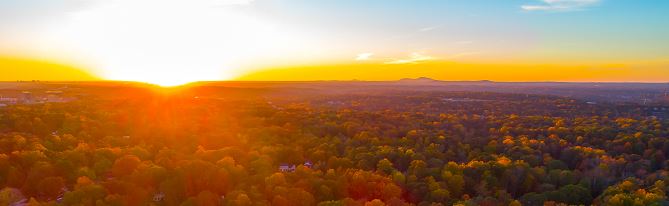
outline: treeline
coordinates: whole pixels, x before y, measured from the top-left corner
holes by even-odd
[[[373,96],[304,100],[288,104],[262,100],[230,100],[171,97],[134,98],[98,101],[84,100],[62,104],[18,105],[0,109],[0,188],[0,205],[20,204],[37,205],[588,205],[667,205],[669,138],[669,122],[637,115],[617,116],[615,105],[594,106],[573,100],[553,97],[479,93],[450,95],[452,99],[434,98],[435,94],[418,94],[411,96]]]

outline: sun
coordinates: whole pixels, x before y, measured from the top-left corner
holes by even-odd
[[[212,79],[200,76],[195,75],[183,74],[160,74],[162,75],[143,76],[139,76],[123,78],[111,78],[109,79],[127,80],[147,83],[164,87],[170,87],[179,86],[195,82],[202,81],[209,81],[220,80],[218,79]]]
[[[65,25],[60,25],[52,31],[61,41],[65,40],[90,61],[103,78],[117,80],[146,82],[163,86],[174,86],[196,81],[223,80],[233,78],[238,72],[243,61],[252,61],[269,52],[281,53],[281,48],[288,48],[287,39],[299,37],[277,30],[275,26],[261,19],[256,15],[245,12],[241,3],[246,1],[205,1],[201,0],[189,1],[159,0],[111,0],[83,11],[73,13]]]

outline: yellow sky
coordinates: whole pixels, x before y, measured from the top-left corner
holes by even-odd
[[[15,81],[19,80],[26,81],[32,80],[51,81],[85,81],[98,80],[99,78],[85,71],[85,70],[62,64],[53,63],[48,61],[11,57],[6,57],[0,56],[0,76],[0,81]]]
[[[666,63],[662,62],[627,64],[598,64],[594,63],[586,64],[555,64],[467,63],[434,60],[422,62],[398,64],[391,64],[380,62],[365,63],[351,62],[336,64],[291,66],[255,69],[228,80],[255,81],[303,81],[326,80],[353,80],[388,81],[406,78],[428,77],[441,80],[457,81],[466,80],[485,80],[515,82],[529,81],[600,82],[669,82],[669,75],[664,75]],[[88,81],[106,79],[86,70],[60,63],[24,58],[0,56],[0,81],[32,80],[51,81]]]
[[[599,81],[606,82],[667,82],[667,75],[656,75],[662,73],[664,68],[662,63],[653,63],[631,66],[623,64],[611,65],[602,64],[582,65],[547,64],[509,64],[463,63],[433,60],[435,61],[400,64],[374,63],[352,63],[286,67],[261,69],[238,76],[230,80],[255,81],[302,81],[325,80],[360,80],[379,81],[396,80],[404,78],[431,77],[435,79],[455,81],[466,80],[520,81],[554,81],[577,82]],[[32,80],[53,81],[87,81],[104,79],[104,77],[97,77],[83,69],[79,69],[75,67],[41,60],[34,60],[12,57],[0,57],[0,70],[4,75],[0,75],[0,81]]]
[[[549,64],[496,64],[474,63],[463,63],[439,61],[428,62],[411,64],[345,64],[310,66],[289,67],[263,70],[245,75],[238,78],[240,80],[284,80],[297,81],[320,80],[368,80],[377,81],[396,80],[404,78],[428,77],[436,79],[454,81],[485,80],[515,82],[530,81],[550,81],[583,82],[597,81],[606,82],[669,82],[667,75],[661,75],[665,69],[664,64],[652,64],[629,66],[624,64],[610,65],[605,64],[579,65]]]

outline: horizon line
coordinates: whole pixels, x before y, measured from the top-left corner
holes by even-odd
[[[469,83],[475,83],[479,82],[490,83],[590,83],[619,84],[669,84],[669,81],[552,81],[548,80],[544,81],[506,81],[484,80],[445,80],[422,77],[416,78],[406,78],[391,80],[360,80],[356,79],[344,80],[233,80],[208,80],[188,82],[178,86],[188,85],[200,83],[221,83],[225,82],[236,83],[300,83],[327,82],[359,82],[363,83],[367,82],[372,83],[392,82],[413,81],[419,81],[423,79],[426,81],[431,81],[437,83],[454,83],[458,82]],[[149,82],[126,80],[40,80],[36,79],[34,80],[0,80],[0,83],[133,83],[155,85],[157,85]]]

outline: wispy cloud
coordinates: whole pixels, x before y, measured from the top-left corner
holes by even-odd
[[[386,64],[413,64],[431,60],[435,59],[434,57],[426,55],[420,52],[415,52],[411,54],[410,54],[408,58],[402,59],[397,59],[390,61],[384,63]]]
[[[428,27],[425,27],[418,30],[420,32],[426,32],[434,30],[440,28],[440,26],[432,26]]]
[[[373,53],[360,53],[360,55],[359,53],[355,59],[357,61],[365,61],[370,60],[373,55],[375,54]]]
[[[522,5],[521,8],[526,11],[572,11],[579,10],[596,5],[603,0],[541,0],[542,4],[530,4]]]
[[[248,5],[254,2],[256,0],[212,0],[212,4],[215,6],[235,6],[240,5],[240,6],[244,5]]]

